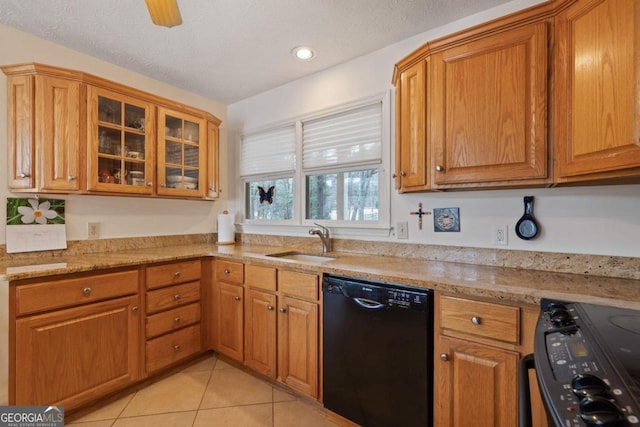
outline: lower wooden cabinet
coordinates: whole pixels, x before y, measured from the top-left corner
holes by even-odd
[[[238,262],[223,260],[215,260],[214,269],[214,280],[212,286],[212,308],[213,314],[210,326],[213,330],[213,349],[239,362],[243,362],[244,342],[243,338],[244,330],[244,290],[243,286],[244,278],[244,265]]]
[[[439,337],[440,359],[436,361],[438,366],[439,378],[435,388],[438,394],[435,425],[442,426],[512,427],[517,419],[517,365],[519,358],[519,353],[494,348],[484,345],[446,337]]]
[[[317,398],[319,394],[319,304],[312,302],[304,301],[300,299],[284,296],[279,308],[278,331],[278,376],[281,381],[295,389],[312,397]]]
[[[244,337],[245,365],[257,372],[274,379],[276,378],[276,326],[277,322],[276,309],[276,295],[259,290],[251,289],[246,289],[246,295],[244,307],[245,315],[245,332]]]
[[[12,403],[16,405],[62,405],[69,411],[100,396],[125,387],[141,377],[140,350],[141,346],[139,295],[125,297],[21,318],[16,320],[15,363],[15,398]]]

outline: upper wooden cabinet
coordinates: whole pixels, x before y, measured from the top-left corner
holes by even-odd
[[[31,63],[1,67],[8,78],[8,113],[9,187],[11,191],[26,192],[115,194],[122,195],[214,199],[218,197],[218,142],[220,120],[206,112],[81,72]]]
[[[468,43],[453,46],[432,55],[434,84],[430,99],[431,111],[434,175],[434,188],[451,188],[450,184],[490,183],[494,185],[544,183],[547,176],[547,25],[545,21],[501,32],[495,35],[484,36]]]
[[[555,45],[553,66],[554,94],[554,109],[552,133],[556,146],[555,175],[559,183],[592,180],[624,179],[640,176],[640,35],[640,3],[636,0],[582,0],[576,2],[557,16],[555,20]]]
[[[640,175],[640,39],[637,35],[640,21],[640,4],[633,0],[550,0],[524,10],[430,42],[397,63],[394,74],[396,89],[396,187],[400,192],[473,188],[545,186],[576,182],[638,182]],[[554,115],[548,120],[548,110]]]
[[[14,66],[2,68],[8,78],[8,175],[8,185],[10,190],[24,192],[46,191],[55,192],[78,192],[81,188],[82,169],[81,164],[83,150],[81,139],[84,127],[81,105],[84,98],[84,86],[71,75],[61,76],[49,75],[47,67]]]

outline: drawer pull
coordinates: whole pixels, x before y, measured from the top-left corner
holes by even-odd
[[[173,275],[175,279],[179,278],[181,276],[181,272],[179,271],[175,272],[174,273]]]
[[[445,353],[441,353],[443,354],[440,354],[440,359],[443,361],[447,361],[449,360],[449,356]]]
[[[435,169],[437,170],[435,171],[442,172],[444,171],[444,167],[441,165],[437,165]]]
[[[31,177],[31,175],[27,173],[19,173],[18,176],[19,178],[23,179]]]
[[[180,317],[175,317],[174,320],[175,323],[180,323],[181,319]]]
[[[286,308],[283,307],[279,309],[279,312],[282,313],[286,313]]]
[[[131,308],[132,312],[137,313],[139,310],[138,306],[135,306]]]
[[[83,288],[83,291],[82,291],[84,295],[89,296],[91,294],[92,290],[92,288],[88,287]]]
[[[67,178],[68,181],[72,181],[76,180],[76,177],[72,175],[69,175]]]
[[[240,301],[241,297],[240,296],[236,296],[233,298],[237,301]]]
[[[173,347],[175,352],[179,352],[181,350],[181,346],[179,345],[174,345],[174,347]]]
[[[274,309],[274,307],[270,305],[268,305],[267,308],[268,311],[273,311]]]
[[[471,322],[475,325],[481,325],[481,319],[479,317],[475,316],[471,317]]]
[[[224,274],[227,275],[228,275],[232,272],[231,271],[229,268],[225,268],[224,270]]]
[[[174,294],[174,300],[177,301],[180,299],[180,294],[176,294],[175,296]]]

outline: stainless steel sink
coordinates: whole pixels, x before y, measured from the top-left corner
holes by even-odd
[[[285,252],[269,254],[265,256],[281,258],[291,260],[309,262],[316,262],[320,263],[329,262],[337,259],[337,257],[326,255],[322,255],[312,254],[296,251],[289,251]]]

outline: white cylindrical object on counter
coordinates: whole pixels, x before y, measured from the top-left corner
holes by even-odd
[[[222,212],[224,213],[218,215],[217,225],[218,229],[218,244],[233,244],[235,240],[235,235],[234,216],[230,214],[226,211]]]

